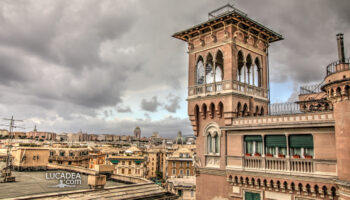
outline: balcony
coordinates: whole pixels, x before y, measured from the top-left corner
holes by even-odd
[[[326,67],[327,71],[327,76],[328,76],[335,73],[345,71],[350,70],[350,64],[349,66],[350,60],[350,58],[346,58],[344,61],[344,62],[340,60],[334,61],[336,62],[331,63]]]
[[[234,80],[228,80],[226,81],[216,82],[208,84],[197,85],[189,87],[188,90],[188,98],[190,99],[199,97],[203,97],[209,95],[223,94],[228,93],[232,93],[232,92],[249,96],[251,96],[265,100],[269,99],[268,98],[268,93],[266,89],[259,87],[258,87],[244,83]]]
[[[337,176],[337,164],[336,160],[330,160],[307,158],[294,158],[290,157],[284,158],[280,157],[248,156],[227,156],[227,164],[226,168],[230,170],[240,171],[255,172],[267,173],[276,174],[289,175],[308,176],[326,178],[333,178]]]

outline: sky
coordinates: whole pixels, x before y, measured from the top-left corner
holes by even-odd
[[[36,1],[32,0],[1,0],[0,7],[0,118],[13,116],[17,119],[25,120],[19,125],[26,127],[25,131],[31,131],[36,124],[38,131],[63,132],[82,132],[102,134],[131,134],[136,126],[140,126],[144,137],[158,131],[162,137],[174,137],[180,130],[186,135],[191,135],[192,131],[187,114],[187,79],[188,59],[186,43],[170,36],[174,33],[189,28],[208,19],[207,13],[229,2],[248,14],[249,17],[283,35],[284,40],[272,43],[269,49],[269,56],[271,91],[271,102],[294,101],[300,85],[322,82],[328,64],[337,59],[336,42],[335,35],[339,32],[344,33],[346,54],[350,46],[350,0],[309,0],[305,1],[273,0],[239,0],[233,1],[219,0],[55,0]]]

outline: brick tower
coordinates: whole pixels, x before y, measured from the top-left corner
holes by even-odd
[[[336,149],[337,162],[338,176],[338,182],[340,198],[346,200],[350,199],[350,128],[350,77],[349,58],[345,59],[344,47],[343,38],[343,34],[338,33],[337,36],[338,54],[339,60],[327,66],[327,75],[325,79],[325,84],[322,89],[327,93],[327,98],[333,103],[334,111],[335,127]]]
[[[229,4],[208,13],[208,21],[207,21],[185,30],[176,33],[172,36],[188,43],[189,64],[188,68],[189,72],[188,83],[188,113],[194,133],[197,138],[196,142],[198,159],[199,165],[208,167],[224,169],[226,160],[224,156],[227,151],[225,145],[225,141],[227,141],[227,132],[220,127],[230,126],[235,118],[265,115],[268,113],[269,96],[268,57],[268,48],[270,43],[283,39],[281,35],[269,29],[248,17],[245,13],[241,11]],[[201,183],[206,184],[197,177],[197,194],[201,193]]]

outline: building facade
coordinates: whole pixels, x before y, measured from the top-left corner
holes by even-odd
[[[253,20],[241,11],[229,4],[209,13],[209,20],[205,22],[177,33],[172,36],[188,43],[189,64],[188,112],[196,140],[197,155],[195,159],[196,173],[196,199],[240,199],[249,200],[272,199],[277,200],[286,199],[290,200],[313,199],[350,199],[350,149],[348,145],[350,141],[350,110],[349,91],[350,79],[349,59],[345,59],[343,47],[343,35],[338,35],[338,44],[339,60],[328,66],[325,82],[320,89],[321,97],[311,95],[301,96],[299,102],[300,112],[293,114],[284,114],[270,115],[268,90],[269,80],[268,49],[272,43],[283,39],[281,35]]]

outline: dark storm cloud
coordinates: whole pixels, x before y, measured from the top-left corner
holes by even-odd
[[[141,104],[141,108],[146,111],[152,112],[156,112],[157,111],[159,106],[161,105],[157,99],[156,95],[155,97],[154,95],[150,100],[144,99],[142,99]]]
[[[0,90],[2,95],[0,99],[0,111],[5,116],[13,115],[28,119],[30,127],[36,122],[44,129],[52,131],[77,131],[81,129],[98,133],[104,133],[102,126],[113,132],[132,130],[136,125],[145,126],[144,130],[150,133],[157,130],[161,133],[168,134],[177,133],[177,127],[191,132],[190,121],[184,115],[179,118],[168,117],[158,121],[151,121],[147,116],[142,120],[121,120],[105,121],[97,116],[113,118],[115,113],[110,109],[120,112],[133,108],[133,113],[139,113],[134,108],[140,105],[126,104],[131,107],[114,107],[124,104],[123,99],[128,99],[125,94],[133,94],[129,98],[140,99],[140,93],[149,91],[148,97],[166,97],[170,90],[174,96],[161,103],[156,99],[144,99],[144,106],[140,108],[153,112],[162,108],[169,112],[178,113],[179,107],[187,103],[183,101],[186,97],[188,63],[186,43],[170,37],[173,33],[190,27],[206,20],[208,12],[228,2],[225,0],[218,1],[202,0],[191,1],[185,0],[152,0],[142,1],[92,0],[80,1],[70,0],[52,1],[4,1],[0,2]],[[344,32],[346,53],[350,47],[349,0],[310,0],[306,1],[268,0],[237,0],[236,6],[247,13],[250,17],[283,35],[285,40],[274,43],[269,47],[270,78],[272,83],[290,81],[298,88],[299,84],[322,81],[325,74],[325,66],[337,58],[335,33]]]

